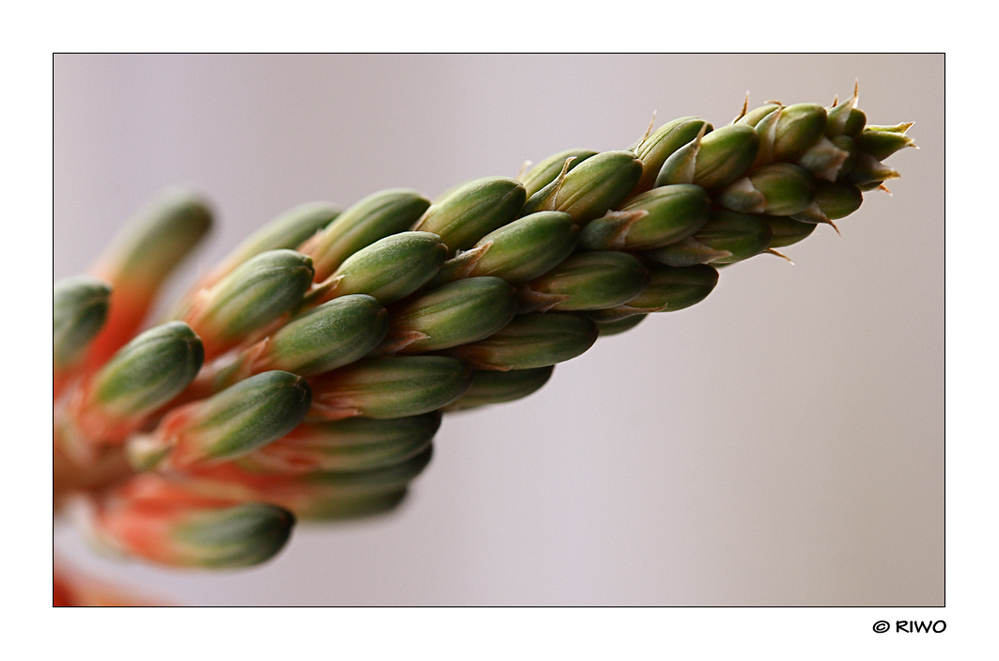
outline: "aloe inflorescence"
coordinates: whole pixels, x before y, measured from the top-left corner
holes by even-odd
[[[625,332],[653,313],[681,310],[702,301],[716,287],[721,267],[791,245],[859,209],[863,195],[899,175],[881,161],[914,142],[905,134],[910,125],[869,126],[855,95],[846,103],[746,106],[731,124],[718,128],[697,117],[683,117],[648,132],[629,149],[600,152],[578,149],[557,153],[515,178],[484,178],[453,188],[434,202],[409,188],[378,192],[345,209],[322,201],[293,207],[246,240],[170,307],[165,319],[141,330],[161,284],[208,230],[213,212],[199,196],[175,189],[155,201],[135,218],[88,275],[56,282],[54,302],[55,469],[57,503],[74,494],[88,502],[95,539],[123,553],[172,566],[231,567],[262,563],[283,548],[295,521],[370,515],[395,507],[431,458],[433,437],[446,414],[527,397],[551,379],[556,364],[584,354],[600,337]]]

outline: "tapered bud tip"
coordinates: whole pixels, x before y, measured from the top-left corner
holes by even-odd
[[[262,503],[250,503],[220,510],[198,513],[190,516],[188,520],[178,525],[173,533],[179,555],[186,560],[186,564],[208,568],[235,568],[256,565],[271,559],[282,549],[288,540],[295,522],[294,514],[282,508]]]

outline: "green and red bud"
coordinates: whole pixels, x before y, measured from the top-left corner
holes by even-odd
[[[203,340],[207,358],[216,356],[264,331],[299,304],[311,285],[314,273],[311,258],[291,250],[272,250],[252,257],[223,278],[213,287],[199,293],[184,318]]]
[[[597,339],[597,328],[593,321],[580,315],[561,313],[530,313],[519,315],[500,331],[486,339],[447,350],[447,354],[466,361],[479,370],[524,370],[549,366],[575,358],[590,348]]]
[[[648,281],[648,269],[635,257],[626,253],[614,251],[596,251],[575,254],[547,273],[520,287],[521,311],[579,311],[604,309],[625,303],[641,293]]]
[[[323,230],[301,245],[299,251],[312,257],[315,270],[315,282],[322,282],[331,276],[348,257],[382,238],[401,232],[412,229],[430,205],[430,201],[416,191],[405,189],[390,189],[375,193],[361,200],[342,213]]]
[[[448,256],[453,257],[457,251],[470,248],[485,235],[517,218],[526,200],[525,186],[516,180],[500,177],[490,177],[475,180],[459,188],[442,200],[432,205],[420,220],[417,230],[437,234],[448,248]]]
[[[442,416],[438,410],[425,414],[392,419],[379,419],[356,417],[333,421],[301,424],[285,436],[237,460],[240,465],[252,470],[264,470],[276,473],[308,473],[320,471],[369,469],[387,466],[407,460],[426,448],[439,428]]]
[[[151,433],[130,438],[127,449],[130,461],[137,470],[157,469],[182,470],[235,458],[284,436],[304,419],[310,408],[312,397],[310,388],[302,377],[284,371],[269,371],[247,378],[207,399],[194,402],[173,410],[165,416]]]
[[[55,396],[57,397],[78,366],[82,363],[86,351],[107,319],[111,289],[106,282],[87,276],[77,276],[57,281],[54,286],[53,307],[53,359]]]
[[[653,189],[634,198],[618,211],[612,211],[588,224],[582,231],[579,241],[580,247],[585,250],[639,250],[659,247],[676,242],[693,234],[707,222],[711,199],[703,188],[689,184],[674,184]]]
[[[91,269],[90,273],[111,286],[110,308],[106,321],[87,351],[86,368],[91,373],[132,338],[140,327],[166,279],[206,235],[212,225],[212,212],[202,197],[185,189],[167,189],[129,219],[125,227]]]
[[[193,381],[203,363],[204,353],[201,341],[186,323],[170,322],[141,333],[121,349],[75,393],[69,404],[67,427],[62,432],[70,454],[79,458],[86,456],[87,448],[118,444],[142,425],[146,418],[181,392]]]
[[[285,509],[265,503],[236,504],[225,501],[200,500],[192,495],[180,500],[173,492],[158,497],[130,498],[113,495],[101,501],[93,511],[91,523],[96,540],[108,548],[166,566],[204,568],[231,568],[253,566],[269,560],[283,548],[289,538],[295,522],[294,514]]]
[[[398,418],[423,414],[445,407],[463,395],[472,382],[472,367],[464,361],[444,356],[395,356],[389,357],[366,358],[347,366],[312,379],[313,402],[308,421],[337,420],[357,416],[381,419]]]
[[[518,310],[517,290],[501,278],[486,276],[462,279],[443,286],[393,307],[390,314],[389,330],[380,351],[393,354],[409,354],[435,351],[483,339],[499,330],[509,322]]]

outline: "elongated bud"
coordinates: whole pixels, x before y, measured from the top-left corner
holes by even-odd
[[[109,316],[88,350],[87,369],[93,371],[133,337],[140,327],[166,279],[209,231],[212,221],[212,213],[201,197],[186,189],[167,189],[131,218],[90,271],[92,275],[108,283],[112,289]]]
[[[390,305],[419,289],[438,274],[447,257],[447,249],[438,235],[427,232],[406,231],[381,239],[351,255],[332,275],[328,286],[324,287],[320,300],[329,300],[339,296],[354,294],[364,294],[374,297],[383,305]]]
[[[184,317],[205,343],[206,356],[212,357],[248,339],[253,334],[266,328],[295,307],[311,285],[313,277],[312,259],[293,250],[276,250],[259,254],[245,262],[211,288],[200,293],[195,304]]]
[[[864,152],[858,152],[855,165],[845,179],[857,186],[862,190],[870,190],[877,187],[885,180],[900,177],[899,173],[883,164],[872,156]]]
[[[469,362],[477,369],[505,371],[538,368],[557,364],[579,356],[592,346],[597,337],[597,328],[593,321],[583,316],[564,313],[529,313],[519,315],[504,328],[487,339],[447,350],[447,354]]]
[[[739,213],[723,210],[717,210],[712,212],[707,224],[692,237],[678,243],[642,253],[643,257],[666,265],[679,267],[706,264],[717,266],[734,263],[756,255],[766,250],[772,237],[772,232],[767,217]]]
[[[770,115],[783,106],[777,103],[769,103],[747,112],[735,121],[734,123],[744,124],[754,128],[766,117]]]
[[[435,351],[482,339],[498,331],[512,319],[518,308],[517,291],[509,284],[500,278],[488,276],[458,280],[392,308],[389,332],[380,350],[388,353],[409,354]]]
[[[570,214],[576,222],[582,225],[605,214],[608,210],[618,205],[631,193],[642,174],[642,165],[632,151],[606,151],[591,157],[538,191],[528,199],[521,212],[521,216],[540,211],[561,211]]]
[[[442,408],[459,398],[471,385],[472,369],[466,362],[445,356],[401,356],[395,357],[365,358],[353,364],[314,378],[312,382],[314,397],[310,420],[336,420],[357,416],[384,419],[419,415]]]
[[[706,191],[701,187],[689,184],[676,184],[659,187],[635,197],[619,211],[612,211],[588,224],[580,235],[580,247],[586,250],[637,250],[655,248],[673,243],[693,234],[707,221],[711,200]]]
[[[825,134],[830,137],[841,135],[854,136],[859,135],[866,125],[866,116],[864,112],[857,108],[851,103],[846,103],[827,110],[828,120]]]
[[[361,200],[342,213],[321,232],[301,245],[299,251],[312,257],[315,269],[315,281],[320,282],[327,279],[349,256],[380,239],[412,228],[430,205],[430,201],[416,191],[405,189],[390,189],[375,193]]]
[[[823,137],[797,161],[797,165],[808,171],[813,177],[828,181],[835,181],[840,174],[844,165],[850,157],[850,152],[840,148],[830,139]]]
[[[587,313],[588,316],[598,322],[609,322],[636,315],[644,315],[657,312],[680,310],[700,302],[709,295],[717,283],[719,273],[713,267],[703,264],[679,268],[652,263],[649,264],[650,276],[649,284],[641,294],[625,304],[611,308]]]
[[[827,120],[826,111],[823,107],[815,104],[795,104],[788,106],[784,106],[760,120],[755,127],[760,137],[759,149],[752,166],[756,167],[775,162],[794,162],[798,160],[822,138],[825,132]]]
[[[620,334],[632,329],[644,320],[648,315],[635,314],[609,321],[604,321],[594,320],[599,333],[599,337],[602,338]]]
[[[790,217],[768,216],[767,221],[771,228],[772,236],[768,248],[775,248],[783,247],[795,244],[808,237],[817,227],[817,223],[803,222],[795,220]]]
[[[672,121],[665,124],[651,134],[636,148],[635,153],[642,163],[643,169],[642,176],[632,194],[639,194],[648,191],[655,185],[656,179],[666,159],[683,146],[693,141],[700,133],[703,126],[705,133],[709,133],[713,130],[713,126],[700,118],[692,117],[684,117]]]
[[[132,437],[128,445],[129,461],[139,470],[151,469],[180,470],[238,457],[285,435],[303,420],[310,407],[312,397],[308,384],[299,376],[284,371],[269,371],[248,378],[209,398],[172,410],[149,435]]]
[[[555,366],[548,366],[533,369],[502,371],[475,370],[470,390],[458,400],[447,407],[446,412],[470,409],[492,404],[514,401],[525,397],[539,390],[550,379]]]
[[[102,369],[98,371],[70,403],[70,412],[73,422],[73,431],[67,434],[69,443],[76,446],[89,443],[114,444],[123,441],[128,434],[137,429],[148,415],[172,399],[193,381],[204,360],[202,343],[188,325],[181,322],[171,322],[143,332],[115,354]]]
[[[694,184],[710,190],[726,186],[746,173],[756,155],[760,140],[754,129],[744,124],[733,124],[718,129],[674,152],[664,163],[656,180],[656,187],[672,184]]]
[[[914,140],[903,133],[912,124],[903,124],[889,127],[869,126],[854,139],[859,150],[872,156],[879,161],[882,161],[901,149],[916,146]]]
[[[612,251],[596,251],[574,254],[553,270],[521,287],[522,310],[527,311],[576,311],[604,309],[625,303],[641,293],[648,281],[648,270],[639,260],[627,253]]]
[[[261,343],[253,371],[282,370],[304,376],[311,376],[332,370],[360,359],[373,350],[387,336],[389,319],[388,313],[377,300],[367,295],[355,294],[340,297],[319,306],[295,318]]]
[[[526,197],[524,185],[512,179],[497,177],[491,177],[472,181],[458,189],[441,201],[430,207],[420,220],[417,230],[437,234],[448,248],[448,255],[453,257],[456,251],[470,248],[486,234],[514,220],[523,207]]]
[[[53,364],[57,382],[82,360],[85,351],[102,327],[107,317],[111,288],[106,282],[87,276],[77,276],[57,281],[54,286],[53,309]]]
[[[555,180],[559,175],[567,159],[572,159],[568,166],[570,170],[598,153],[592,150],[574,149],[557,153],[543,160],[528,171],[522,179],[526,194],[528,198]]]
[[[273,219],[238,245],[206,279],[201,282],[201,286],[211,286],[238,266],[254,256],[271,250],[294,249],[323,229],[339,216],[343,210],[340,206],[327,202],[316,201],[296,205]]]
[[[842,218],[856,211],[861,206],[863,199],[862,193],[858,187],[846,181],[829,182],[821,181],[815,183],[815,201],[824,216],[830,220]],[[799,217],[795,214],[794,219],[807,223],[815,223],[816,221],[807,216]]]
[[[314,423],[302,423],[286,436],[239,459],[239,464],[253,470],[262,470],[287,473],[305,473],[330,470],[358,470],[382,467],[407,460],[426,448],[439,428],[442,417],[439,411],[393,419],[377,419],[357,417],[334,421]]]
[[[439,286],[463,277],[494,276],[499,277],[514,285],[524,283],[549,271],[570,255],[576,246],[580,230],[570,215],[562,212],[538,212],[523,217],[486,235],[472,249],[457,256],[447,262],[433,284]]]
[[[99,542],[118,551],[166,566],[206,568],[233,568],[257,565],[275,556],[286,544],[295,522],[295,516],[285,509],[264,503],[229,505],[182,503],[169,499],[110,499],[99,506],[93,516],[93,530]]]
[[[785,216],[796,214],[808,208],[814,201],[814,185],[807,172],[798,166],[788,163],[774,163],[753,169],[747,176],[734,183],[717,195],[715,199],[718,204],[727,209],[744,213],[779,215]]]

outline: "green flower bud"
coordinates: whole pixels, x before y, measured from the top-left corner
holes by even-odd
[[[353,364],[314,378],[313,383],[314,398],[310,421],[337,420],[354,416],[362,416],[381,419],[419,415],[442,408],[459,398],[471,385],[472,369],[466,362],[445,356],[403,356],[393,357],[365,358]]]
[[[511,179],[499,177],[490,177],[469,182],[426,211],[416,229],[437,234],[448,248],[448,255],[453,257],[456,251],[470,248],[486,234],[514,220],[522,208],[526,199],[525,187],[521,183]]]
[[[698,303],[708,296],[717,283],[718,273],[713,267],[703,264],[679,268],[656,264],[649,264],[650,276],[649,284],[641,294],[625,304],[604,310],[588,313],[589,317],[599,322],[608,322],[635,315],[644,315],[656,312],[680,310]]]
[[[642,174],[642,164],[631,151],[606,151],[589,158],[563,176],[559,177],[530,197],[524,206],[521,216],[540,211],[552,210],[569,213],[577,223],[584,225],[590,221],[603,215],[610,209],[620,204],[631,193]]]
[[[81,360],[87,347],[102,327],[107,317],[111,288],[106,282],[87,276],[77,276],[57,281],[54,286],[53,319],[53,361],[56,372],[68,370]]]
[[[723,210],[717,210],[712,212],[707,224],[693,236],[678,243],[642,253],[644,257],[663,264],[678,267],[691,266],[697,264],[725,265],[746,259],[762,252],[768,248],[772,235],[772,230],[766,217],[739,213]]]
[[[176,565],[213,568],[233,568],[257,565],[272,558],[283,548],[290,536],[295,519],[291,512],[269,504],[261,503],[251,503],[222,509],[191,514],[175,526],[172,536],[176,545],[174,549]]]
[[[817,104],[796,104],[783,107],[763,118],[755,127],[760,137],[759,150],[752,165],[756,167],[775,162],[794,162],[798,160],[824,136],[827,122],[826,110]]]
[[[693,234],[707,221],[711,200],[706,191],[698,186],[687,184],[676,184],[659,187],[635,197],[618,212],[612,212],[587,224],[580,236],[580,247],[586,250],[635,250],[659,247],[673,243]]]
[[[846,135],[840,135],[830,138],[835,147],[848,153],[847,157],[841,165],[837,174],[837,178],[843,178],[849,174],[855,165],[858,151],[855,144],[854,139]]]
[[[871,155],[864,152],[858,152],[855,165],[845,179],[857,186],[862,190],[870,190],[879,186],[884,180],[900,177],[898,172],[887,167]]]
[[[545,159],[533,167],[524,175],[522,182],[525,188],[526,196],[530,197],[556,179],[560,174],[567,159],[572,159],[568,166],[569,170],[577,166],[588,158],[597,154],[594,150],[574,149],[557,153]]]
[[[500,331],[486,339],[447,350],[447,354],[469,362],[477,369],[502,371],[531,369],[553,365],[579,356],[592,346],[597,337],[597,328],[592,320],[579,315],[556,313],[530,313],[518,316]]]
[[[447,407],[446,411],[459,411],[491,404],[508,402],[523,398],[539,390],[550,378],[555,366],[548,366],[533,369],[502,371],[475,370],[470,390],[458,400]]]
[[[332,370],[360,359],[373,350],[385,337],[388,331],[388,313],[375,298],[360,293],[336,298],[295,318],[264,342],[256,371],[263,369],[277,369],[295,373],[302,376],[311,376]]]
[[[96,414],[124,425],[123,433],[138,425],[144,417],[172,399],[187,387],[196,376],[204,360],[204,353],[201,341],[188,325],[182,322],[172,322],[144,331],[116,353],[111,359],[92,379],[88,385],[84,407],[88,414]]]
[[[722,191],[715,198],[719,205],[729,210],[744,213],[765,213],[771,215],[794,215],[806,209],[814,202],[814,186],[807,172],[798,166],[788,163],[775,163],[752,169],[749,174]]]
[[[396,306],[391,311],[391,319],[388,334],[381,348],[384,352],[408,354],[435,351],[482,339],[498,331],[510,321],[516,313],[518,302],[516,290],[504,280],[494,277],[477,277],[459,280]]]
[[[815,178],[830,181],[835,181],[841,172],[843,166],[850,157],[850,152],[839,148],[832,140],[824,137],[797,161],[797,165],[805,169]]]
[[[328,278],[349,256],[380,239],[412,228],[430,205],[430,201],[415,191],[404,189],[390,189],[373,194],[358,202],[342,213],[321,232],[303,244],[298,250],[312,257],[315,265],[315,281],[320,282]]]
[[[352,496],[313,497],[301,499],[296,514],[303,520],[328,522],[372,517],[392,510],[399,506],[408,494],[406,486],[385,492]]]
[[[526,311],[542,310],[575,311],[604,309],[625,303],[641,293],[648,281],[648,270],[638,259],[626,253],[613,251],[596,251],[574,254],[554,269],[521,287],[522,309]]]
[[[492,276],[499,277],[514,285],[526,282],[547,272],[559,264],[573,252],[579,236],[579,228],[570,215],[562,212],[538,212],[523,217],[486,235],[470,250],[463,253],[446,263],[433,284],[439,286],[463,277]]]
[[[311,285],[313,277],[312,259],[293,250],[275,250],[262,253],[246,261],[221,280],[215,286],[199,295],[199,299],[184,318],[205,342],[206,355],[212,357],[247,339],[255,332],[265,328],[298,305]]]
[[[312,398],[310,388],[301,377],[284,371],[269,371],[247,378],[211,397],[172,410],[150,434],[131,438],[127,448],[130,462],[137,470],[158,469],[185,469],[235,458],[284,436],[302,421],[309,410]]]
[[[94,514],[93,529],[97,541],[112,549],[171,567],[224,568],[246,567],[262,563],[276,555],[289,539],[295,520],[291,512],[271,504],[255,503],[220,506],[208,500],[190,496],[184,499],[116,498],[99,503]]]
[[[220,267],[212,271],[211,276],[202,282],[202,286],[210,286],[247,260],[266,251],[286,249],[295,249],[328,225],[342,213],[342,208],[327,202],[310,202],[295,206],[275,218],[245,240],[224,259]]]
[[[832,182],[820,181],[815,184],[815,201],[825,218],[832,220],[842,218],[856,211],[860,206],[863,200],[862,194],[858,187],[848,182],[842,181]],[[795,219],[806,223],[815,221],[805,217],[798,217],[796,214]]]
[[[782,216],[768,216],[767,221],[771,227],[772,237],[768,247],[772,249],[792,245],[808,237],[817,227],[817,223],[803,222]]]
[[[859,135],[866,125],[866,115],[860,110],[855,107],[856,95],[850,102],[827,109],[827,119],[826,136],[831,137],[844,135],[853,137]]]
[[[754,128],[758,125],[760,121],[782,107],[779,103],[769,103],[744,113],[746,114],[739,118],[734,123],[744,124]]]
[[[743,176],[751,165],[759,147],[759,137],[754,129],[744,124],[732,124],[716,130],[674,152],[664,163],[656,180],[656,187],[672,184],[694,184],[709,190],[721,188]]]
[[[644,193],[655,186],[656,179],[666,159],[680,148],[693,141],[704,127],[705,133],[709,133],[713,130],[713,126],[701,119],[694,117],[683,117],[667,123],[648,136],[636,149],[635,153],[642,163],[643,167],[643,174],[632,194]]]
[[[320,300],[329,300],[335,297],[352,294],[366,294],[375,298],[383,305],[389,305],[409,295],[433,279],[439,272],[447,257],[447,248],[437,235],[428,232],[406,231],[383,238],[351,255],[332,275],[328,286],[324,285]]]
[[[632,329],[645,319],[648,315],[635,314],[607,321],[603,321],[595,320],[600,338],[616,335]]]
[[[296,503],[295,511],[311,517],[315,515],[316,509],[312,503],[319,501],[347,500],[370,496],[397,492],[405,487],[422,472],[429,463],[433,454],[433,444],[428,444],[418,453],[401,463],[365,470],[342,470],[317,472],[295,477],[296,481],[303,484],[307,497],[304,502]]]
[[[872,155],[877,161],[882,161],[896,152],[904,148],[916,146],[913,139],[905,135],[903,131],[908,129],[911,123],[891,127],[869,126],[854,139],[859,151]]]

